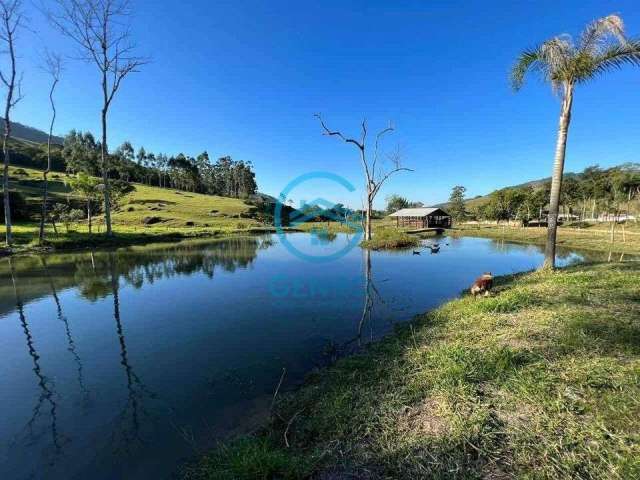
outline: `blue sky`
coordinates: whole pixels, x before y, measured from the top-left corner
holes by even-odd
[[[588,21],[615,12],[622,15],[629,35],[640,35],[640,11],[635,0],[614,2],[581,0],[549,1],[337,1],[307,2],[134,0],[133,32],[141,54],[152,56],[153,62],[126,80],[112,107],[109,136],[111,149],[126,140],[155,152],[196,154],[206,149],[212,157],[226,155],[254,162],[260,190],[276,195],[298,175],[320,170],[339,174],[358,187],[352,194],[325,181],[312,182],[292,195],[296,202],[321,197],[358,207],[363,179],[355,148],[323,136],[313,113],[321,112],[329,126],[357,136],[361,119],[366,118],[372,132],[393,122],[397,130],[386,146],[402,145],[405,165],[416,170],[392,178],[378,196],[377,206],[383,206],[385,196],[393,192],[428,204],[446,200],[452,185],[466,185],[469,197],[550,174],[559,104],[548,87],[533,79],[516,95],[507,82],[509,68],[520,51],[558,33],[578,34]],[[596,162],[603,166],[640,160],[640,69],[627,68],[577,89],[565,168],[574,172]],[[48,124],[47,79],[38,68],[38,51],[44,45],[73,57],[74,46],[49,28],[41,15],[28,3],[31,32],[23,32],[19,49],[26,97],[15,110],[14,120],[45,130]],[[59,116],[55,131],[62,134],[73,128],[99,132],[99,81],[93,66],[69,59],[57,96]]]

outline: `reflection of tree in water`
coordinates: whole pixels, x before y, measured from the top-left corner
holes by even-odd
[[[354,343],[359,349],[363,344],[365,326],[371,326],[369,342],[374,339],[373,323],[375,307],[386,304],[379,291],[373,279],[371,257],[371,251],[368,249],[362,249],[363,255],[363,273],[364,277],[363,286],[363,309],[358,323],[357,332],[355,337],[347,341],[340,347],[332,343],[326,350],[326,354],[331,357],[331,361],[335,361],[340,355],[348,351]]]
[[[114,316],[120,349],[121,364],[125,371],[127,386],[127,402],[118,417],[120,427],[113,430],[113,445],[116,452],[121,450],[130,455],[132,445],[134,448],[145,442],[140,435],[141,420],[149,416],[144,406],[145,397],[155,399],[156,397],[142,382],[134,370],[129,360],[124,332],[120,314],[119,285],[119,278],[116,267],[115,254],[109,253],[108,258],[111,291],[113,300]]]
[[[326,227],[314,227],[310,232],[312,239],[313,244],[327,245],[332,243],[337,239],[337,234],[329,231]]]
[[[35,433],[35,425],[38,419],[42,414],[45,403],[49,405],[50,422],[48,426],[54,448],[54,455],[50,462],[51,466],[55,461],[56,457],[61,453],[62,449],[61,435],[59,434],[57,426],[57,404],[55,398],[55,387],[51,381],[43,374],[40,362],[40,357],[37,353],[32,335],[25,315],[24,304],[20,296],[16,273],[10,258],[9,263],[16,303],[16,307],[25,337],[29,355],[33,363],[33,371],[37,379],[38,385],[41,392],[30,419],[25,427],[28,432],[28,436],[31,443],[35,443],[40,435]]]
[[[64,325],[68,346],[67,350],[72,354],[77,370],[77,377],[80,389],[83,395],[83,402],[88,402],[89,391],[85,386],[83,374],[83,363],[77,351],[76,345],[74,341],[68,319],[63,313],[61,303],[52,277],[49,272],[45,257],[41,257],[41,262],[50,286],[52,296],[56,305],[57,317]]]
[[[82,295],[86,298],[92,300],[103,298],[112,292],[111,266],[110,262],[115,261],[117,265],[118,282],[121,277],[127,284],[140,289],[145,283],[152,284],[159,279],[202,273],[212,279],[216,268],[221,268],[225,271],[232,272],[239,268],[245,268],[253,262],[259,248],[268,248],[271,244],[257,237],[238,237],[212,243],[195,242],[166,247],[159,247],[137,250],[119,250],[114,258],[113,253],[95,253],[90,259],[85,255],[77,257],[75,263],[75,280],[79,286]]]
[[[364,301],[363,310],[360,321],[358,325],[358,332],[357,336],[358,346],[362,344],[363,329],[366,324],[372,325],[372,315],[376,302],[383,304],[385,303],[380,294],[373,280],[371,268],[371,254],[370,249],[363,249],[364,262]],[[371,330],[371,340],[373,340],[373,330]]]
[[[598,262],[607,260],[611,261],[612,256],[610,251],[608,257],[606,252],[602,251],[573,249],[568,247],[558,246],[556,252],[556,259],[565,263],[569,264],[575,261],[594,262]],[[540,255],[544,255],[544,245],[524,243],[510,242],[503,239],[492,239],[491,243],[494,250],[504,253],[517,252],[524,249],[534,251]]]

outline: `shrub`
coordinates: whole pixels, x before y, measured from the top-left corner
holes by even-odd
[[[80,209],[66,209],[59,218],[63,223],[67,232],[71,231],[70,230],[70,224],[76,222],[80,221],[85,218],[85,212]]]
[[[29,219],[29,210],[23,195],[18,192],[9,190],[9,194],[11,213],[11,217],[12,221],[21,220],[25,220]],[[5,223],[4,208],[3,204],[0,208],[0,220]],[[3,191],[0,195],[2,199],[0,199],[0,203],[3,203]]]

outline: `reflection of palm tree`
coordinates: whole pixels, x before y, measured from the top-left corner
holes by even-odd
[[[48,378],[43,373],[39,362],[40,357],[37,353],[29,326],[25,314],[23,301],[19,293],[15,271],[10,258],[9,261],[10,271],[16,302],[16,306],[23,331],[25,335],[28,351],[33,363],[33,371],[36,376],[41,393],[32,415],[26,426],[29,431],[29,437],[34,438],[33,428],[36,421],[41,414],[44,403],[47,402],[50,406],[51,423],[50,427],[53,445],[57,456],[61,451],[61,446],[60,437],[57,427],[57,405],[55,398],[54,386],[50,383]]]
[[[56,305],[57,315],[58,319],[63,322],[68,344],[68,351],[71,352],[77,367],[78,377],[78,382],[85,399],[89,396],[89,392],[84,383],[83,374],[83,365],[80,357],[77,352],[75,343],[73,339],[69,323],[67,318],[63,313],[60,300],[57,293],[53,280],[48,270],[45,258],[41,256],[41,261],[51,289],[52,295]]]

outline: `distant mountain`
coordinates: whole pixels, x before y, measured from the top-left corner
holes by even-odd
[[[13,138],[19,139],[27,142],[38,143],[46,143],[48,139],[48,133],[35,128],[24,125],[17,122],[11,122],[12,130],[11,134]],[[51,138],[53,143],[61,145],[63,144],[63,138],[55,135]],[[4,133],[5,123],[4,118],[0,117],[0,134]]]

